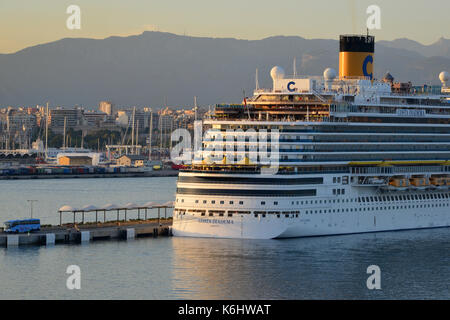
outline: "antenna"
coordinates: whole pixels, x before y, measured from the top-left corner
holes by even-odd
[[[246,97],[245,92],[245,88],[243,91],[244,100],[244,104],[247,109],[248,117],[249,120],[251,120],[249,109],[247,105]]]
[[[293,73],[295,79],[297,76],[296,61],[296,57],[294,57],[293,62]]]
[[[256,73],[255,77],[256,85],[256,90],[259,90],[259,81],[258,72],[258,68],[256,68]]]
[[[196,122],[197,118],[197,98],[198,97],[194,96],[194,119]]]

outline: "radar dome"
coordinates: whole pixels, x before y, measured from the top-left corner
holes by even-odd
[[[442,83],[447,83],[450,77],[448,76],[450,76],[448,72],[444,71],[443,71],[439,74],[439,78]]]
[[[323,77],[327,80],[331,80],[335,79],[337,75],[336,71],[332,68],[329,68],[325,69],[323,73]]]
[[[278,66],[275,66],[271,69],[270,74],[273,80],[278,79],[280,79],[284,78],[285,74],[285,73],[284,69]]]

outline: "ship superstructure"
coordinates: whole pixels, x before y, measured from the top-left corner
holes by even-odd
[[[212,117],[203,121],[203,129],[213,132],[202,139],[202,148],[189,168],[181,171],[178,179],[174,213],[173,234],[181,236],[245,238],[269,238],[310,236],[450,226],[450,91],[447,85],[448,73],[442,72],[439,77],[443,84],[441,93],[413,92],[411,86],[395,83],[389,73],[381,80],[373,79],[374,51],[374,36],[341,36],[339,74],[329,67],[325,70],[322,77],[287,77],[281,67],[272,68],[273,89],[256,89],[252,98],[246,99],[242,105],[217,105]],[[262,161],[275,152],[269,163]],[[277,167],[275,171],[264,172],[269,167]]]

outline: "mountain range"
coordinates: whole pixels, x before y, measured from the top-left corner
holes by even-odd
[[[120,106],[149,106],[158,108],[166,103],[172,106],[183,106],[192,105],[194,96],[198,96],[199,106],[227,102],[240,102],[244,95],[250,96],[255,86],[255,70],[258,69],[260,87],[271,88],[270,70],[275,64],[283,67],[287,74],[292,74],[294,56],[296,60],[297,75],[321,75],[326,67],[338,68],[338,58],[339,44],[337,39],[307,39],[297,36],[278,36],[257,40],[245,40],[229,38],[213,38],[185,36],[168,33],[146,31],[139,35],[124,37],[115,36],[104,39],[68,38],[27,48],[12,54],[0,54],[0,106],[29,106],[48,102],[52,105],[68,106],[79,105],[89,107],[96,106],[100,100],[109,100]],[[450,40],[442,38],[430,45],[423,45],[410,39],[399,39],[392,41],[380,41],[376,42],[374,69],[376,78],[381,78],[388,70],[397,81],[412,81],[414,85],[439,84],[438,73],[444,70],[450,71]]]

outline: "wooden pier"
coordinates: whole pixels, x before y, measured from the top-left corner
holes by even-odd
[[[142,237],[172,236],[171,232],[172,220],[168,219],[158,221],[158,219],[151,219],[149,220],[115,222],[80,224],[67,224],[60,226],[42,227],[40,231],[28,233],[19,234],[0,232],[0,246],[7,247],[15,247],[25,245],[44,245],[84,243],[99,240],[129,240]]]

